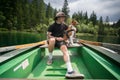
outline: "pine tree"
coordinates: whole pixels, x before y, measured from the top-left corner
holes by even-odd
[[[47,19],[52,18],[52,13],[53,15],[52,10],[52,8],[50,4],[51,3],[48,3],[46,11],[46,18],[49,18]]]
[[[23,1],[24,0],[19,1],[21,0],[17,0],[16,6],[16,10],[17,22],[17,27],[16,25],[17,30],[23,30],[24,26],[23,28],[24,20],[23,17],[24,19],[23,14],[24,14],[23,7],[23,3],[22,5]]]
[[[75,13],[77,12],[75,12],[72,16],[72,18],[77,20],[78,22],[83,23],[85,19],[84,20],[85,16],[82,11],[80,12]]]
[[[81,21],[82,23],[83,21],[82,22],[83,18],[83,11],[79,12],[78,11],[78,16],[77,16]]]
[[[84,14],[84,19],[88,19],[87,10]]]
[[[62,12],[64,12],[68,19],[69,15],[69,11],[68,2],[67,0],[64,0],[64,4],[62,10]]]
[[[13,1],[9,0],[1,0],[0,3],[0,26],[1,28],[5,28],[9,30],[15,29],[18,30],[22,30],[27,29],[34,28],[35,25],[41,23],[46,23],[47,19],[46,21],[46,17],[48,18],[49,15],[49,17],[50,18],[52,18],[54,16],[53,11],[53,9],[49,3],[48,7],[49,5],[49,12],[48,12],[49,14],[47,17],[46,14],[46,6],[43,0],[11,0]],[[57,10],[56,11],[57,13]]]
[[[120,38],[120,18],[115,25],[114,27],[117,29],[117,33]]]
[[[90,22],[91,20],[94,27],[97,23],[97,17],[94,11],[93,11],[91,15],[90,16]]]
[[[55,7],[54,12],[54,18],[56,16],[57,10]]]
[[[109,20],[109,16],[106,16],[106,21],[105,19],[106,24],[109,24],[110,18]]]
[[[75,11],[72,16],[72,19],[76,19],[77,21],[77,13]]]
[[[35,26],[38,22],[39,17],[38,10],[38,0],[33,0],[31,4],[30,5],[30,17],[31,15],[30,23],[31,27]]]
[[[43,0],[40,0],[39,9],[39,13],[40,17],[39,20],[40,18],[40,23],[45,23],[46,22],[45,19],[46,21],[45,15],[46,17],[46,11],[45,4]]]
[[[84,15],[84,18],[86,22],[87,25],[88,23],[88,17],[87,10]]]
[[[50,7],[50,10],[51,14],[50,15],[52,19],[54,16],[54,7],[53,9],[51,5]]]
[[[24,20],[25,28],[28,29],[30,28],[30,17],[31,19],[30,10],[30,5],[29,0],[24,0]],[[27,16],[26,17],[26,15],[27,15]]]
[[[114,28],[115,27],[116,28],[120,28],[120,18],[115,24]]]
[[[15,7],[16,0],[11,0],[13,1],[7,0],[1,0],[0,3],[0,7],[1,17],[3,18],[2,27],[3,25],[5,29],[6,28],[10,30],[12,30],[13,26],[14,28],[14,22],[13,24],[14,20],[13,22],[15,13],[15,9],[16,5]],[[3,15],[3,16],[2,17],[2,15]]]
[[[98,34],[102,34],[103,36],[104,32],[104,28],[103,21],[102,15],[99,20],[99,25]]]
[[[46,11],[46,17],[47,21],[46,19],[48,25],[50,21],[49,22],[50,18],[54,17],[53,16],[53,10],[50,4],[51,3],[48,3]]]
[[[4,22],[6,18],[3,14],[2,10],[1,12],[0,10],[0,27],[2,28],[4,24]]]

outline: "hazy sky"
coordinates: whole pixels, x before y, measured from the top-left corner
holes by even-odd
[[[91,14],[93,10],[95,11],[98,17],[103,16],[104,19],[106,16],[109,16],[110,20],[113,21],[118,21],[116,20],[120,19],[120,0],[68,0],[70,11],[69,15],[70,14],[71,15],[75,12],[77,12],[83,10],[81,11],[86,12],[87,10],[89,16]],[[59,9],[61,9],[63,5],[64,1],[65,0],[44,0],[47,5],[49,1],[50,2],[52,6],[53,7]]]

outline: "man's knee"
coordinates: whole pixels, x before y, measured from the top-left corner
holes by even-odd
[[[53,43],[54,45],[55,41],[55,38],[50,38],[49,41],[49,43]]]
[[[65,45],[63,45],[59,48],[64,52],[68,51],[67,50],[67,46]]]

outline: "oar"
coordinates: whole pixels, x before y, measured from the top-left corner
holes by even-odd
[[[1,47],[0,49],[0,53],[9,51],[13,50],[18,49],[29,47],[31,46],[42,45],[46,44],[46,40],[44,41],[42,41],[34,43],[27,44],[19,45],[12,46],[6,47]]]
[[[81,43],[92,44],[90,45],[102,46],[102,43],[101,42],[89,41],[80,39],[79,42]]]

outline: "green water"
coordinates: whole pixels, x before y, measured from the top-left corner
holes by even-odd
[[[21,44],[32,43],[44,40],[46,39],[45,34],[32,33],[22,32],[0,32],[0,47],[7,46],[17,45]]]
[[[87,40],[94,41],[107,43],[120,44],[120,37],[112,36],[108,36],[104,35],[106,36],[100,35],[80,35],[78,36],[77,37],[77,38]]]
[[[17,45],[22,44],[31,43],[41,41],[46,39],[46,34],[33,33],[21,32],[0,32],[0,47],[7,46]],[[95,41],[103,42],[110,43],[120,44],[120,37],[110,36],[99,36],[85,35],[81,35],[77,36],[77,38],[86,40]]]

